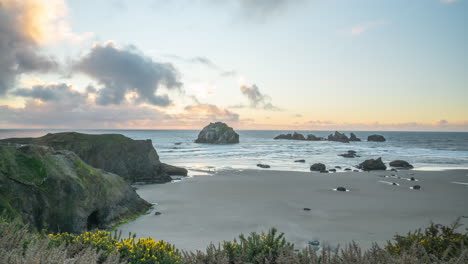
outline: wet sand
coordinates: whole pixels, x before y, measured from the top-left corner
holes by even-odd
[[[120,227],[124,235],[130,231],[140,237],[152,237],[165,240],[174,244],[180,249],[203,249],[211,242],[217,243],[235,238],[241,233],[260,232],[275,227],[285,234],[287,239],[300,247],[305,247],[310,240],[319,240],[322,244],[341,245],[354,241],[365,247],[369,247],[373,241],[383,245],[397,233],[404,234],[411,230],[426,226],[432,221],[437,223],[450,224],[458,217],[462,217],[461,222],[467,226],[468,208],[468,170],[438,171],[406,171],[350,172],[325,174],[306,172],[290,172],[266,170],[221,171],[211,176],[197,176],[174,183],[138,186],[140,196],[150,202],[157,204],[151,213]],[[350,192],[338,192],[332,190],[340,186],[346,187]],[[421,186],[421,190],[413,190],[409,188],[416,184]],[[403,178],[415,177],[418,181],[413,182]],[[402,178],[384,177],[393,174]],[[157,210],[162,215],[153,215]],[[390,185],[394,181],[399,185]],[[303,208],[311,208],[305,212]]]

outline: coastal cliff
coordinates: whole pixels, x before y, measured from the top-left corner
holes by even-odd
[[[171,181],[171,175],[187,176],[187,170],[183,168],[173,166],[166,164],[160,162],[159,157],[150,140],[134,140],[119,134],[107,134],[99,135],[85,134],[73,132],[60,133],[48,134],[42,137],[34,138],[13,138],[0,140],[0,142],[20,144],[33,144],[47,146],[51,147],[57,150],[68,150],[73,152],[89,165],[119,175],[131,183],[139,182],[150,183],[162,183]]]
[[[124,179],[114,174],[93,168],[85,163],[74,152],[63,150],[59,151],[49,147],[36,145],[25,145],[18,147],[0,145],[0,210],[8,215],[19,218],[38,230],[46,230],[50,232],[64,232],[79,233],[96,228],[107,228],[123,220],[145,212],[150,208],[150,204],[143,200]]]

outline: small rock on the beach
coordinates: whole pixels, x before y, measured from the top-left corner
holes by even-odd
[[[339,166],[335,166],[336,169],[341,169],[343,167]]]
[[[336,172],[338,170],[334,169],[329,169],[329,172]]]
[[[366,171],[375,170],[386,170],[387,167],[386,167],[381,158],[380,156],[378,159],[370,159],[366,160],[360,164],[359,164],[358,168],[359,168]]]
[[[257,164],[257,167],[264,168],[270,168],[270,165],[264,164]]]
[[[311,211],[311,209],[309,208],[303,208],[304,211]]]
[[[411,176],[410,181],[416,181],[416,180],[413,176],[412,178]]]
[[[153,214],[156,216],[163,214],[162,213],[158,211],[157,211]]]
[[[293,162],[304,163],[305,163],[305,160],[303,159],[299,159],[301,160],[296,160]]]
[[[392,185],[397,186],[398,184],[394,182],[393,181]]]
[[[317,163],[313,164],[310,168],[311,171],[319,171],[321,172],[326,170],[326,166],[324,164],[320,163]]]
[[[359,172],[359,170],[353,170],[353,172]]]
[[[320,173],[330,173],[326,170],[322,170],[324,171],[320,171]]]
[[[336,187],[336,191],[345,192],[348,190],[344,187],[338,187],[337,189]]]
[[[394,168],[392,168],[391,171],[396,172],[398,172],[398,170]]]
[[[391,162],[388,164],[392,167],[394,167],[404,169],[411,169],[414,167],[411,164],[406,161],[402,160],[395,160]]]
[[[317,240],[312,240],[307,242],[309,243],[307,244],[314,246],[319,246],[320,244],[321,243]]]
[[[351,171],[353,169],[349,168],[346,168],[343,170],[347,171]]]
[[[414,190],[420,190],[421,188],[421,186],[419,185],[415,185],[411,188]]]

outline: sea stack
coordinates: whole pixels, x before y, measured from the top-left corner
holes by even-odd
[[[379,142],[385,142],[386,140],[384,136],[380,135],[372,135],[368,136],[368,141]]]
[[[196,138],[195,143],[216,144],[235,144],[239,143],[239,135],[235,132],[233,128],[222,122],[218,122],[214,123],[211,123],[205,127],[200,132],[197,139]]]

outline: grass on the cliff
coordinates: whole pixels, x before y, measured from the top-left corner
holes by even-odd
[[[171,264],[175,263],[198,264],[213,264],[217,263],[226,264],[248,263],[261,264],[284,264],[288,263],[301,264],[386,263],[390,264],[433,263],[447,264],[468,263],[468,237],[466,233],[459,233],[455,231],[456,225],[451,226],[431,225],[423,231],[412,232],[405,236],[398,236],[384,248],[375,245],[370,249],[363,249],[354,243],[338,250],[327,248],[321,250],[311,247],[300,250],[295,249],[294,245],[286,241],[283,234],[274,229],[265,234],[252,233],[248,236],[241,235],[238,239],[221,243],[216,246],[212,244],[207,247],[205,251],[187,252],[178,250],[175,246],[163,241],[157,241],[152,238],[138,239],[131,235],[125,238],[121,238],[120,234],[103,231],[95,231],[77,235],[62,233],[48,235],[44,233],[31,232],[17,220],[10,221],[5,218],[0,218],[0,263],[10,264],[29,263],[103,263],[107,264],[122,263],[148,264],[152,263]]]

